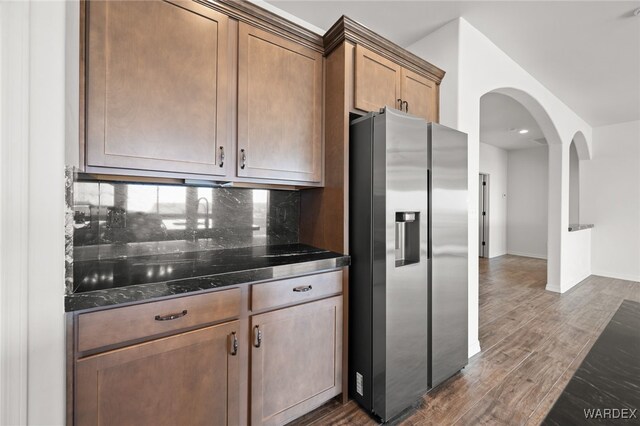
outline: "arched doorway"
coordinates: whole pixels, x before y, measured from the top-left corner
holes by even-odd
[[[514,323],[522,315],[519,311],[536,309],[549,299],[539,299],[540,294],[544,294],[547,281],[549,165],[549,146],[542,127],[527,108],[514,97],[493,91],[482,96],[480,100],[479,143],[479,237],[478,293],[479,337],[481,349],[485,350],[496,344],[513,331]]]

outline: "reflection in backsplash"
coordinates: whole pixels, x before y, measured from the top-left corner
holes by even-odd
[[[76,181],[73,185],[72,197],[73,227],[73,261],[77,261],[180,252],[297,243],[299,234],[299,219],[300,199],[298,191],[263,190],[236,188],[218,188],[177,185],[163,185],[85,181]]]

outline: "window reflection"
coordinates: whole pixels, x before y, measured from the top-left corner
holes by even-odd
[[[147,185],[128,185],[128,192],[126,202],[126,207],[129,212],[150,212],[154,211],[158,201],[158,187]]]
[[[187,226],[186,221],[186,206],[187,200],[185,187],[171,186],[157,186],[158,191],[156,207],[156,212],[161,219],[164,227],[168,230],[185,230]]]
[[[265,245],[267,237],[267,226],[268,204],[268,197],[269,191],[265,190],[253,190],[253,220],[252,233],[253,245]]]
[[[299,196],[298,192],[247,189],[239,188],[219,188],[171,185],[100,182],[75,182],[73,194],[74,210],[74,241],[75,253],[82,258],[90,259],[96,254],[101,258],[177,252],[254,246],[270,244],[286,244],[298,241]],[[80,250],[83,246],[87,246],[84,251]],[[93,251],[88,246],[95,246]]]

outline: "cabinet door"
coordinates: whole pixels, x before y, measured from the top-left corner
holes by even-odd
[[[252,317],[253,346],[251,353],[251,413],[252,425],[281,425],[311,410],[341,392],[342,314],[342,296],[332,298],[258,315]]]
[[[365,111],[376,111],[385,106],[400,109],[398,101],[400,97],[401,66],[359,45],[356,45],[355,52],[355,83],[354,104],[355,108]]]
[[[228,17],[193,2],[155,1],[105,1],[87,2],[88,13],[87,86],[87,165],[91,166],[211,175],[225,175],[226,165],[220,159],[227,146],[228,74]]]
[[[239,27],[238,68],[238,176],[247,177],[310,182],[320,182],[322,178],[322,98],[323,70],[321,54],[280,37],[240,22]]]
[[[238,331],[239,322],[235,321],[84,358],[76,363],[75,425],[225,425],[238,423],[239,356],[232,354],[233,333]]]
[[[401,93],[401,98],[407,102],[406,108],[408,113],[417,116],[424,118],[430,122],[438,122],[438,89],[435,82],[425,77],[406,69],[402,68]]]

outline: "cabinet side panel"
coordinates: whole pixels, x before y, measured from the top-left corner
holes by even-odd
[[[372,365],[372,260],[372,159],[373,115],[350,125],[350,209],[350,253],[351,257],[349,299],[350,322],[349,327],[349,392],[351,397],[370,410],[372,409],[372,386],[373,382]]]
[[[325,132],[325,183],[324,188],[304,190],[301,194],[301,209],[300,242],[338,252],[348,253],[347,235],[348,230],[348,113],[346,104],[345,89],[346,80],[345,71],[345,49],[344,44],[327,57],[325,63],[325,121],[324,126]]]

